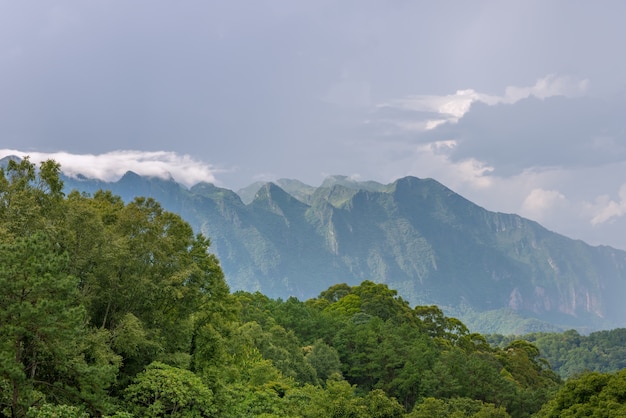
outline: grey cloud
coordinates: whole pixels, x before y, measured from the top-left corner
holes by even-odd
[[[457,140],[457,144],[450,156],[455,160],[475,158],[495,167],[494,174],[513,175],[530,168],[559,166],[572,167],[597,166],[626,160],[626,122],[622,116],[626,110],[626,98],[619,96],[607,100],[592,98],[572,98],[554,97],[545,99],[527,98],[513,104],[500,104],[491,106],[476,102],[458,122],[442,125],[419,137],[426,141],[449,139]]]

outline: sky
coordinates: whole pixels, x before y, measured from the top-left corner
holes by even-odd
[[[116,181],[128,169],[145,175],[170,176],[188,186],[204,180],[235,190],[254,182],[290,178],[318,186],[327,175],[340,174],[387,183],[408,175],[434,179],[488,210],[520,214],[564,235],[596,245],[609,245],[626,250],[626,59],[624,52],[626,1],[595,2],[571,0],[514,1],[304,0],[191,0],[176,2],[160,0],[80,0],[68,1],[0,0],[0,155],[29,155],[32,161],[54,158],[65,172]]]

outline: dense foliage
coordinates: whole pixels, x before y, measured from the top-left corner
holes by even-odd
[[[626,417],[626,369],[614,374],[604,374],[597,372],[586,373],[575,379],[568,381],[562,389],[557,393],[556,397],[547,403],[536,416],[540,418],[577,417]]]
[[[502,347],[508,344],[516,338],[523,339],[532,343],[539,348],[543,356],[561,377],[566,378],[575,376],[586,371],[609,372],[620,370],[626,368],[626,329],[622,328],[612,330],[598,331],[584,336],[573,330],[569,330],[562,333],[534,333],[516,337],[497,335],[488,336],[489,341],[493,344]]]
[[[0,174],[0,340],[0,415],[19,417],[139,416],[298,417],[527,417],[538,411],[545,417],[580,404],[588,409],[610,407],[617,412],[624,405],[622,375],[591,374],[563,384],[531,342],[515,339],[496,349],[482,335],[470,332],[461,321],[445,316],[437,306],[411,306],[385,285],[366,281],[357,286],[334,285],[308,301],[271,299],[261,293],[229,292],[217,259],[208,252],[209,243],[178,216],[166,211],[154,200],[139,198],[127,204],[108,192],[63,195],[58,164],[48,160],[38,169],[28,159],[11,163]],[[598,397],[575,395],[591,384]]]

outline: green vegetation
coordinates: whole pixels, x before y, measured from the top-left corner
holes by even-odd
[[[557,373],[564,378],[569,378],[587,371],[602,372],[611,372],[626,368],[626,329],[620,328],[614,330],[594,332],[585,337],[574,330],[569,330],[562,333],[538,333],[528,334],[517,337],[497,335],[491,335],[487,337],[491,343],[502,347],[510,343],[515,338],[522,339],[531,342],[540,349],[542,355]]]
[[[624,411],[624,374],[588,374],[564,383],[543,358],[537,346],[525,340],[509,340],[500,348],[489,344],[484,336],[470,332],[461,321],[447,316],[436,306],[412,306],[386,285],[365,280],[360,285],[335,284],[307,301],[274,299],[258,292],[230,292],[216,257],[208,253],[209,240],[194,232],[179,216],[166,211],[153,199],[138,198],[127,204],[109,192],[63,195],[57,163],[44,161],[39,170],[26,159],[0,171],[0,325],[0,415],[14,417],[77,417],[98,416],[125,417],[410,417],[503,417],[558,416],[563,411],[610,411],[615,417]]]
[[[626,369],[614,374],[602,374],[597,372],[587,373],[575,379],[568,381],[552,400],[545,405],[536,416],[540,418],[569,417],[575,418],[580,417],[626,417]]]

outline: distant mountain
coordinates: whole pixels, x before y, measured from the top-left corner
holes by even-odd
[[[330,285],[343,282],[353,285],[367,279],[387,284],[412,304],[436,304],[465,321],[473,330],[484,332],[519,333],[574,328],[584,331],[626,326],[626,305],[622,301],[626,288],[626,252],[604,246],[594,247],[549,231],[537,223],[516,215],[490,212],[472,203],[434,180],[406,177],[387,185],[371,182],[358,182],[343,176],[332,176],[317,188],[295,180],[281,180],[275,183],[258,183],[240,191],[241,197],[233,191],[202,182],[188,190],[171,179],[149,178],[129,172],[117,182],[107,183],[86,179],[66,179],[66,188],[92,192],[100,188],[109,189],[127,201],[136,196],[153,196],[167,209],[178,213],[196,229],[211,238],[212,249],[219,258],[231,288],[262,292],[271,297],[296,297],[304,299],[316,296]]]
[[[298,180],[288,179],[278,179],[275,183],[285,191],[291,195],[304,202],[308,202],[313,193],[315,192],[316,188],[308,185]],[[251,203],[259,190],[267,183],[265,182],[257,182],[237,191],[237,193],[245,204]]]

